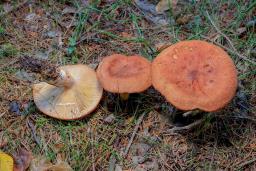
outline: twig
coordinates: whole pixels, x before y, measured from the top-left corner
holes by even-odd
[[[193,111],[189,111],[182,114],[184,118],[185,117],[188,117],[190,115],[194,116],[203,111],[197,110],[191,110]]]
[[[115,171],[115,167],[117,160],[115,155],[113,154],[110,156],[109,163],[108,171]],[[121,137],[117,136],[114,142],[113,147],[114,148],[118,148],[118,146],[120,142],[120,138]]]
[[[93,161],[92,166],[92,170],[95,171],[96,170],[95,167],[95,161],[94,146],[94,140],[93,131],[90,127],[88,130],[88,132],[90,136],[90,138],[93,143],[92,144],[92,149],[91,147],[92,151],[92,163]]]
[[[200,36],[203,37],[205,39],[206,39],[219,46],[231,53],[232,53],[245,60],[253,64],[254,65],[256,65],[256,62],[247,58],[239,53],[238,52],[226,47],[221,44],[217,42],[213,41],[207,37],[202,35]]]
[[[214,159],[216,148],[217,144],[216,140],[215,142],[213,152],[211,158],[210,167],[209,165],[209,170],[212,170],[212,166]]]
[[[11,61],[0,66],[0,70],[5,69],[3,68],[9,67],[14,64],[18,62],[20,60],[17,58],[13,59]]]
[[[234,46],[232,42],[227,35],[224,34],[216,25],[211,18],[207,10],[206,12],[207,18],[208,18],[215,29],[215,30],[227,40],[233,51],[233,53],[234,53],[239,57],[255,65],[256,65],[256,62],[252,60],[251,60],[244,56],[239,53]]]
[[[32,135],[37,145],[38,144],[40,146],[41,146],[39,138],[37,137],[35,128],[32,122],[31,123],[29,119],[28,118],[27,123],[28,127],[31,129]]]
[[[29,0],[25,0],[25,1],[20,3],[16,6],[13,7],[9,10],[5,12],[0,13],[1,18],[2,17],[12,12],[13,11],[14,11],[21,7],[25,5]]]
[[[134,129],[131,137],[125,151],[123,157],[124,155],[124,159],[126,157],[128,153],[133,141],[138,130],[139,126],[143,120],[143,119],[145,115],[145,113],[143,113],[139,118]]]
[[[0,114],[0,119],[4,114],[5,116],[6,112],[2,112],[4,113]]]
[[[240,164],[238,167],[239,167],[239,169],[243,168],[243,167],[252,163],[256,161],[256,158],[254,158],[250,160]]]
[[[116,159],[114,155],[111,155],[110,158],[109,162],[109,166],[108,171],[114,171],[115,169]]]
[[[92,152],[93,166],[93,171],[96,171],[95,166],[95,158],[94,149],[94,145],[92,148]],[[94,139],[92,135],[91,133],[91,135],[94,142]]]
[[[200,124],[205,120],[203,119],[199,119],[201,120],[198,120],[188,125],[182,127],[178,127],[174,126],[174,127],[166,131],[167,132],[174,133],[178,131],[187,130],[189,130]]]
[[[236,49],[233,44],[232,41],[228,38],[230,37],[228,37],[222,32],[221,31],[215,24],[211,18],[207,10],[206,12],[207,16],[211,23],[218,33],[222,35],[229,43],[231,47],[235,52],[236,50]]]
[[[97,34],[98,33],[92,33],[91,35],[87,36],[81,36],[81,38],[77,41],[75,45],[77,45],[83,42],[84,41],[97,39],[95,38]]]
[[[189,111],[187,112],[186,112],[182,114],[184,118],[185,117],[186,117],[192,114],[193,112],[194,111]]]
[[[234,116],[231,118],[239,119],[243,119],[248,120],[252,122],[256,122],[256,119],[249,117],[242,117],[238,116]]]

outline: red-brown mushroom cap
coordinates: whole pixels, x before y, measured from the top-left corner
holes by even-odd
[[[152,64],[152,84],[161,94],[165,96],[167,100],[179,109],[186,110],[200,109],[206,111],[215,111],[225,106],[234,96],[237,88],[237,72],[234,63],[227,53],[219,47],[203,41],[195,40],[190,41],[183,41],[173,45],[164,50],[155,58]]]
[[[134,93],[141,92],[145,90],[149,87],[151,86],[151,63],[146,59],[142,57],[138,56],[126,56],[118,54],[115,54],[104,58],[100,64],[97,70],[97,75],[100,82],[103,88],[108,91],[115,93]]]

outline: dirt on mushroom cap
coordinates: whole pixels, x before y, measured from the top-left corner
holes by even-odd
[[[115,54],[104,58],[97,70],[97,75],[101,84],[105,90],[115,93],[132,93],[141,92],[151,86],[151,63],[146,59],[140,56],[126,56],[118,54]]]
[[[60,67],[60,69],[68,72],[72,76],[74,83],[71,88],[57,87],[44,82],[37,84],[33,85],[33,94],[35,103],[39,109],[41,111],[47,115],[59,119],[66,120],[70,120],[79,119],[86,116],[92,112],[97,106],[102,96],[103,90],[98,81],[94,70],[85,65],[69,65]]]
[[[184,110],[190,110],[198,108],[207,111],[214,111],[223,107],[231,100],[235,93],[237,86],[237,72],[234,64],[232,60],[224,50],[212,44],[203,41],[195,40],[190,41],[182,41],[166,49],[156,57],[152,64],[152,82],[154,87],[163,95],[167,98],[167,100],[177,107]]]

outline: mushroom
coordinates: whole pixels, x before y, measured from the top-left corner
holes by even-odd
[[[14,169],[14,162],[13,157],[12,157],[9,155],[5,153],[0,150],[0,170],[3,171],[13,171]]]
[[[120,93],[121,99],[123,100],[127,100],[129,96],[129,93],[137,93],[141,92],[145,90],[151,86],[151,64],[148,60],[143,57],[137,55],[135,56],[127,56],[119,54],[114,54],[104,58],[100,64],[97,70],[97,76],[103,88],[108,91],[114,93]]]
[[[96,108],[100,101],[102,96],[103,90],[98,81],[95,71],[87,66],[79,64],[80,65],[70,65],[62,66],[58,68],[58,76],[56,80],[48,81],[48,83],[44,82],[39,83],[33,85],[33,93],[34,101],[36,105],[43,113],[47,115],[58,119],[67,120],[73,120],[82,118],[86,116],[92,112]]]
[[[190,110],[199,109],[208,112],[215,111],[225,106],[234,97],[237,87],[237,73],[236,68],[232,60],[226,52],[219,47],[204,41],[193,40],[189,41],[183,41],[175,44],[162,51],[154,60],[152,64],[152,85],[172,104],[182,110]]]

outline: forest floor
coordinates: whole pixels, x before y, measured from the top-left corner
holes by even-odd
[[[60,159],[66,162],[75,170],[121,170],[180,170],[256,170],[256,64],[250,61],[256,61],[256,0],[237,1],[233,0],[226,1],[216,0],[196,1],[180,0],[176,6],[162,15],[155,15],[133,0],[108,0],[96,1],[88,5],[86,0],[81,1],[61,0],[23,1],[0,1],[0,57],[0,150],[13,155],[19,148],[24,148],[32,152],[34,157],[43,156],[53,163]],[[231,103],[221,110],[204,119],[203,123],[191,130],[174,133],[170,131],[174,124],[183,124],[184,119],[173,122],[173,115],[183,113],[166,102],[164,98],[152,88],[140,94],[133,94],[129,100],[127,106],[122,105],[117,96],[106,92],[99,106],[92,114],[91,117],[76,121],[61,121],[48,117],[39,111],[33,102],[31,90],[34,81],[40,79],[38,75],[27,72],[19,68],[16,62],[22,56],[27,56],[49,60],[60,65],[82,63],[96,68],[101,59],[108,55],[115,53],[121,53],[129,55],[139,54],[151,60],[163,49],[165,45],[170,45],[182,40],[190,40],[199,39],[214,43],[225,49],[233,59],[238,71],[239,85],[236,96]],[[126,155],[124,154],[134,131],[136,135]]]

